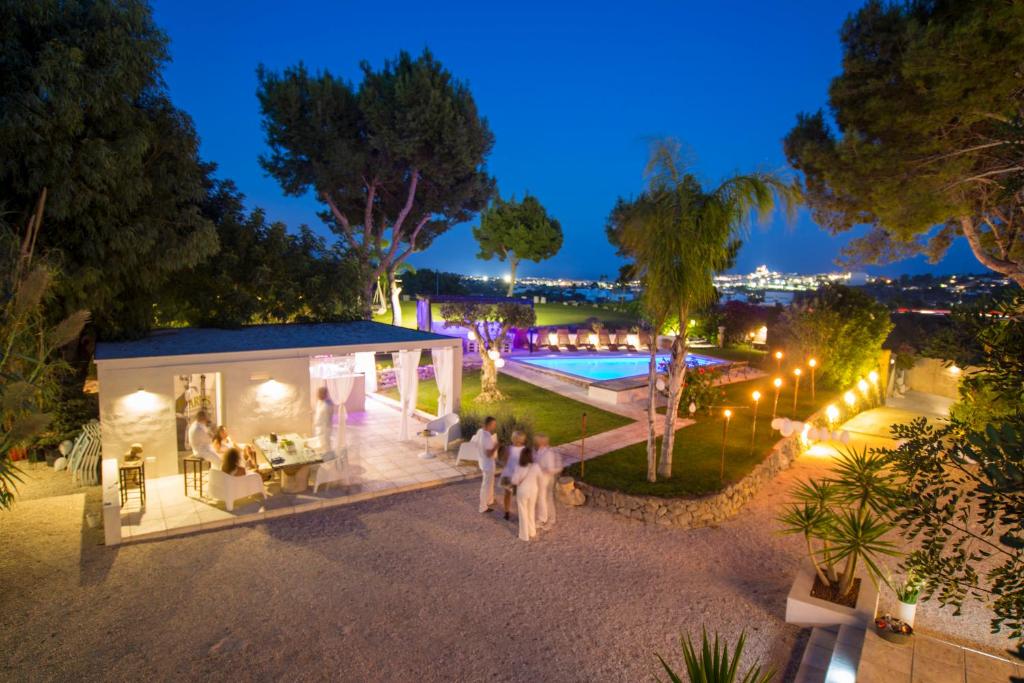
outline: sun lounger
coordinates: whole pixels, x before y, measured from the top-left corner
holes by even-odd
[[[559,329],[557,332],[557,344],[560,350],[576,351],[578,350],[577,346],[571,343],[569,335],[568,329]]]
[[[598,335],[590,329],[582,329],[577,330],[576,341],[576,345],[589,351],[597,351],[599,343]]]
[[[615,340],[619,348],[630,351],[637,351],[636,347],[630,343],[629,339],[630,333],[624,329],[620,329],[615,334]]]
[[[596,346],[597,350],[616,350],[619,346],[612,343],[607,332],[602,331],[597,334],[597,344]]]
[[[638,333],[638,350],[643,351],[650,351],[651,345],[651,339],[649,334],[643,330]]]

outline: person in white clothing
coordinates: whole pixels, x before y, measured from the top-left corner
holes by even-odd
[[[317,404],[314,419],[314,437],[317,442],[317,450],[325,460],[334,459],[336,451],[333,446],[334,418],[336,407],[329,394],[327,387],[320,387],[317,391]]]
[[[535,518],[538,497],[540,490],[541,468],[533,459],[533,452],[528,448],[523,448],[519,456],[519,462],[516,470],[512,478],[512,482],[516,487],[516,498],[518,511],[519,529],[518,536],[520,540],[527,541],[534,539],[537,535]]]
[[[537,521],[540,528],[545,530],[550,528],[554,525],[556,517],[555,500],[555,487],[557,479],[561,473],[563,466],[561,454],[550,446],[549,438],[543,434],[537,434],[534,440],[537,462],[541,470],[540,491],[537,506]]]
[[[488,416],[481,427],[473,438],[480,449],[480,456],[479,463],[482,473],[479,507],[479,513],[492,512],[495,501],[494,494],[494,482],[497,456],[499,445],[495,434],[497,427],[496,418]]]
[[[503,504],[505,521],[510,518],[512,498],[515,494],[515,484],[511,481],[517,470],[520,455],[526,444],[526,436],[523,432],[516,430],[511,434],[511,444],[507,450],[507,458],[501,474],[500,480],[504,490]]]
[[[199,410],[194,421],[190,426],[188,432],[188,439],[193,455],[203,459],[220,468],[222,461],[213,444],[210,432],[210,421],[208,413],[204,410]]]

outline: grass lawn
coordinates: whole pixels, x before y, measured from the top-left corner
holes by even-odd
[[[646,482],[646,444],[641,442],[586,462],[584,481],[602,488],[630,493],[663,497],[696,496],[720,490],[719,473],[724,423],[723,410],[727,407],[733,411],[726,440],[724,484],[741,479],[760,463],[781,436],[770,428],[774,388],[770,385],[771,377],[726,385],[726,401],[710,415],[698,412],[696,424],[677,430],[675,439],[672,477],[652,483]],[[836,398],[836,393],[819,390],[815,401],[811,402],[809,386],[805,380],[801,385],[797,409],[793,410],[792,385],[789,381],[780,394],[778,414],[783,417],[803,419]],[[762,395],[758,412],[757,429],[752,448],[753,406],[751,393],[758,389]],[[578,477],[577,465],[568,473]]]
[[[498,404],[477,404],[473,400],[480,392],[480,371],[468,371],[463,374],[463,410],[484,414],[489,413],[511,413],[517,416],[530,416],[535,430],[549,435],[553,444],[570,442],[580,437],[580,417],[583,412],[587,412],[587,427],[588,435],[600,433],[631,423],[629,418],[595,408],[506,375],[499,375],[499,388],[508,398]],[[437,410],[438,391],[435,381],[424,381],[419,384],[418,409],[433,413]],[[389,389],[380,393],[397,400],[398,394],[396,389]]]
[[[702,348],[692,349],[693,352],[702,355],[707,355],[736,362],[748,361],[751,367],[767,368],[768,352],[746,347],[711,347],[707,348]],[[774,364],[769,367],[774,368]]]
[[[628,327],[635,324],[635,317],[617,310],[603,309],[593,305],[568,306],[560,303],[535,304],[535,311],[537,315],[537,326],[572,325],[582,324],[590,317],[603,321],[609,328]],[[416,324],[416,301],[402,302],[403,327],[414,328]],[[391,312],[374,316],[374,320],[390,324]],[[441,321],[440,306],[435,304],[432,308],[434,321]]]

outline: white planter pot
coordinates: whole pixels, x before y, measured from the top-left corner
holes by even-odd
[[[786,622],[807,627],[842,625],[866,626],[874,620],[879,598],[879,591],[867,575],[857,574],[861,580],[856,606],[852,608],[810,596],[816,576],[813,565],[809,560],[805,560],[797,573],[787,598],[786,613]]]
[[[906,603],[898,600],[897,607],[897,611],[896,616],[905,623],[913,627],[916,613],[917,603]]]

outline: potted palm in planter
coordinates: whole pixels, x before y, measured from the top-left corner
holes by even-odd
[[[867,624],[873,620],[878,600],[878,581],[883,575],[878,562],[881,555],[895,555],[899,552],[885,537],[892,529],[885,516],[884,503],[892,488],[892,477],[886,472],[882,459],[864,449],[859,451],[850,449],[836,459],[833,476],[799,483],[792,491],[794,500],[779,519],[784,524],[783,533],[803,535],[806,544],[807,562],[798,574],[787,599],[787,622],[804,625]]]

